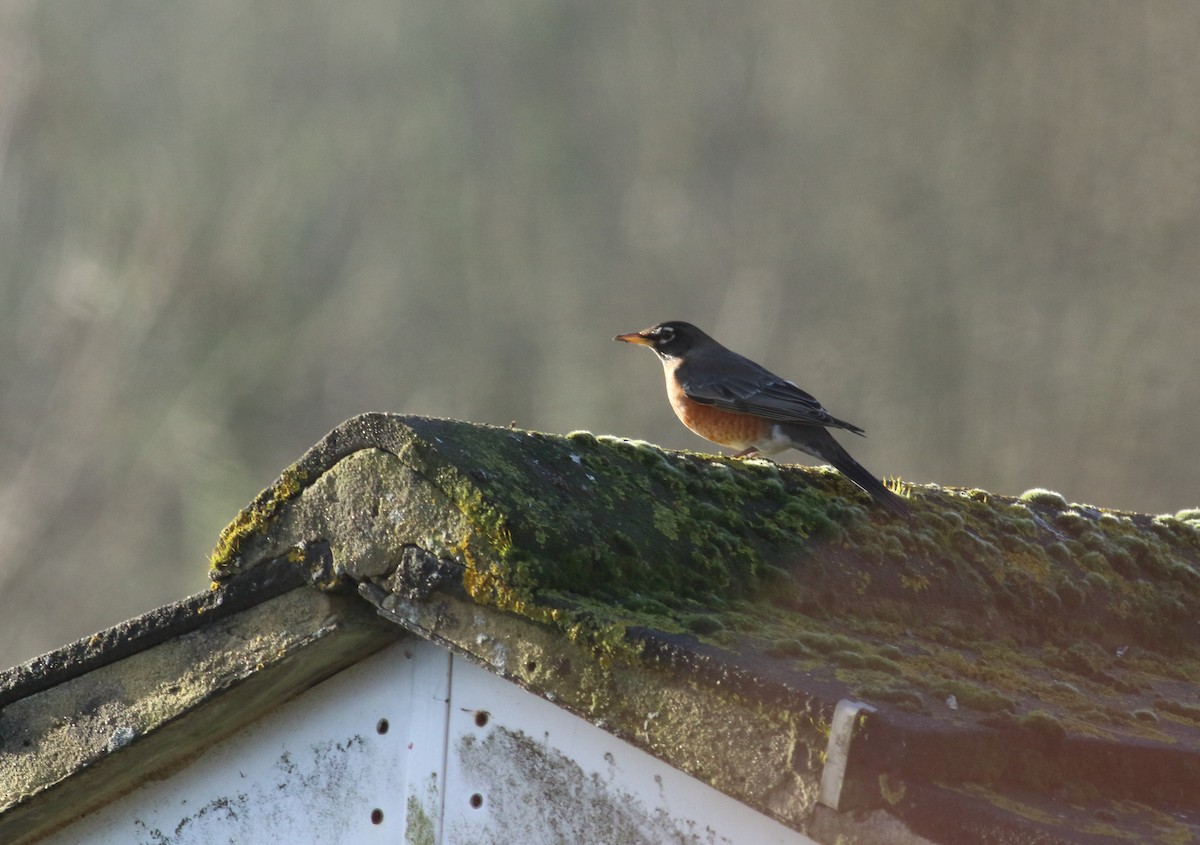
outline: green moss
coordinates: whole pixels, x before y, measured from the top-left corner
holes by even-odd
[[[464,566],[462,586],[474,601],[552,626],[605,660],[637,654],[627,632],[638,627],[692,635],[720,648],[800,661],[807,676],[907,710],[945,712],[941,702],[953,694],[963,711],[1018,728],[1036,729],[1041,716],[1016,714],[1040,705],[1062,732],[1138,731],[1139,737],[1195,717],[1155,705],[1160,724],[1130,716],[1140,705],[1118,699],[1120,695],[1165,696],[1146,677],[1189,678],[1200,676],[1187,608],[1200,605],[1200,557],[1187,519],[1159,520],[1068,506],[1059,494],[1026,495],[1020,504],[988,494],[913,488],[910,520],[890,519],[837,473],[681,452],[580,432],[565,437],[405,418],[412,431],[392,447],[407,466],[442,491],[471,529],[450,551]],[[308,478],[298,473],[264,494],[231,526],[214,561],[235,559],[244,538],[261,531]]]
[[[1019,501],[1056,510],[1065,510],[1068,506],[1064,497],[1059,493],[1042,488],[1033,488],[1026,491],[1019,496]]]
[[[1060,564],[1068,564],[1073,558],[1072,553],[1064,543],[1060,542],[1054,542],[1047,545],[1045,551],[1054,561]]]
[[[684,628],[697,634],[710,635],[724,630],[725,626],[718,616],[711,614],[691,614],[683,617],[681,621]]]
[[[856,639],[839,634],[822,631],[801,631],[796,634],[796,639],[806,647],[819,654],[829,654],[836,651],[849,652],[859,645]]]
[[[689,631],[710,639],[731,642],[731,634],[759,627],[754,614],[682,613],[674,599],[696,599],[711,611],[728,596],[792,597],[797,586],[788,563],[812,535],[835,535],[837,522],[828,515],[834,508],[869,519],[868,511],[844,508],[840,498],[818,494],[798,476],[785,483],[777,466],[764,462],[736,462],[685,453],[669,453],[648,444],[576,433],[564,438],[508,432],[488,444],[462,444],[461,453],[474,467],[469,474],[459,472],[445,442],[427,453],[440,485],[468,518],[492,538],[486,559],[461,549],[467,567],[462,584],[476,601],[560,626],[571,623],[586,606],[588,625],[638,624],[648,614],[656,627]],[[561,477],[552,480],[564,494],[546,496],[548,466]],[[581,500],[568,493],[586,484],[589,494]]]
[[[621,531],[617,530],[611,536],[611,547],[614,552],[624,555],[636,555],[638,550],[632,539],[628,535]]]
[[[762,620],[756,615],[742,613],[735,611],[725,611],[721,615],[724,625],[732,630],[745,633],[749,633],[759,631],[762,626]]]
[[[1114,660],[1112,655],[1091,643],[1081,642],[1070,645],[1066,649],[1048,645],[1042,649],[1042,658],[1047,666],[1064,669],[1080,676],[1102,680],[1108,682],[1112,680],[1108,672]]]
[[[866,656],[857,650],[844,650],[828,655],[829,660],[839,666],[847,668],[867,668],[867,663]]]
[[[1200,705],[1195,705],[1182,702],[1175,700],[1162,698],[1158,698],[1153,701],[1155,709],[1167,713],[1185,718],[1194,722],[1200,723]]]
[[[900,665],[897,661],[885,657],[881,654],[869,652],[863,655],[863,664],[870,669],[874,669],[882,672],[895,673],[900,673]]]
[[[1078,610],[1084,605],[1087,599],[1087,593],[1076,584],[1070,582],[1066,582],[1059,585],[1057,592],[1062,606],[1068,610]]]
[[[865,683],[855,686],[855,692],[857,696],[874,703],[884,703],[893,705],[902,710],[924,714],[930,712],[928,707],[920,694],[909,686],[889,684],[885,682],[876,684],[872,683]]]
[[[1009,696],[967,681],[959,680],[943,680],[935,685],[935,690],[940,697],[945,698],[953,695],[959,704],[984,713],[1013,710],[1016,705],[1015,700]]]
[[[798,639],[793,637],[775,640],[764,650],[767,655],[777,657],[806,657],[813,656],[816,652]]]
[[[654,526],[667,538],[673,540],[679,539],[679,520],[675,511],[663,505],[656,503],[653,505],[654,513]]]
[[[1045,710],[1037,709],[1017,718],[1017,725],[1021,728],[1038,734],[1049,740],[1056,740],[1062,738],[1065,734],[1065,729],[1060,720]]]
[[[1061,529],[1074,537],[1079,538],[1088,530],[1091,522],[1075,510],[1065,510],[1057,513],[1054,517],[1055,524]]]
[[[936,516],[936,521],[941,523],[948,529],[961,529],[965,527],[966,522],[963,516],[959,513],[952,511],[946,511]]]

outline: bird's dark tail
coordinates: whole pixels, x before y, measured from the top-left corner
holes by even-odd
[[[785,432],[793,441],[796,448],[831,464],[855,484],[869,494],[883,507],[896,516],[907,516],[911,510],[904,499],[890,490],[875,476],[855,460],[833,437],[826,429],[809,426],[787,426]]]

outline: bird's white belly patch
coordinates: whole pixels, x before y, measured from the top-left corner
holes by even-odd
[[[768,436],[753,444],[761,453],[768,455],[773,455],[784,451],[792,447],[792,441],[782,431],[780,425],[776,424],[771,426]]]

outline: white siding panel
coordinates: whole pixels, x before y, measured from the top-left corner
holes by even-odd
[[[548,702],[424,641],[408,639],[389,647],[310,690],[251,727],[211,748],[180,772],[145,785],[114,804],[79,821],[45,841],[54,845],[212,845],[216,843],[387,843],[391,845],[638,845],[642,843],[811,845],[815,843]]]
[[[187,767],[163,780],[150,782],[112,805],[73,824],[45,842],[56,844],[81,843],[100,845],[213,845],[217,843],[403,843],[407,827],[427,844],[435,841],[444,763],[450,656],[446,651],[414,638],[388,647],[317,686],[245,730],[211,748]],[[379,733],[380,719],[387,719],[387,733]]]
[[[452,684],[446,790],[445,827],[447,845],[510,845],[517,842],[533,845],[627,845],[752,843],[758,845],[817,845],[813,841],[556,706],[455,657]]]

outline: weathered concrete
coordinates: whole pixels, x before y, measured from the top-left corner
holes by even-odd
[[[7,703],[0,715],[0,841],[13,845],[34,839],[110,801],[151,776],[170,770],[212,743],[240,729],[298,693],[393,640],[403,632],[385,623],[353,599],[300,588],[226,615],[164,641],[81,672],[50,687]],[[202,614],[215,606],[212,598],[203,595],[179,607],[181,611]]]

